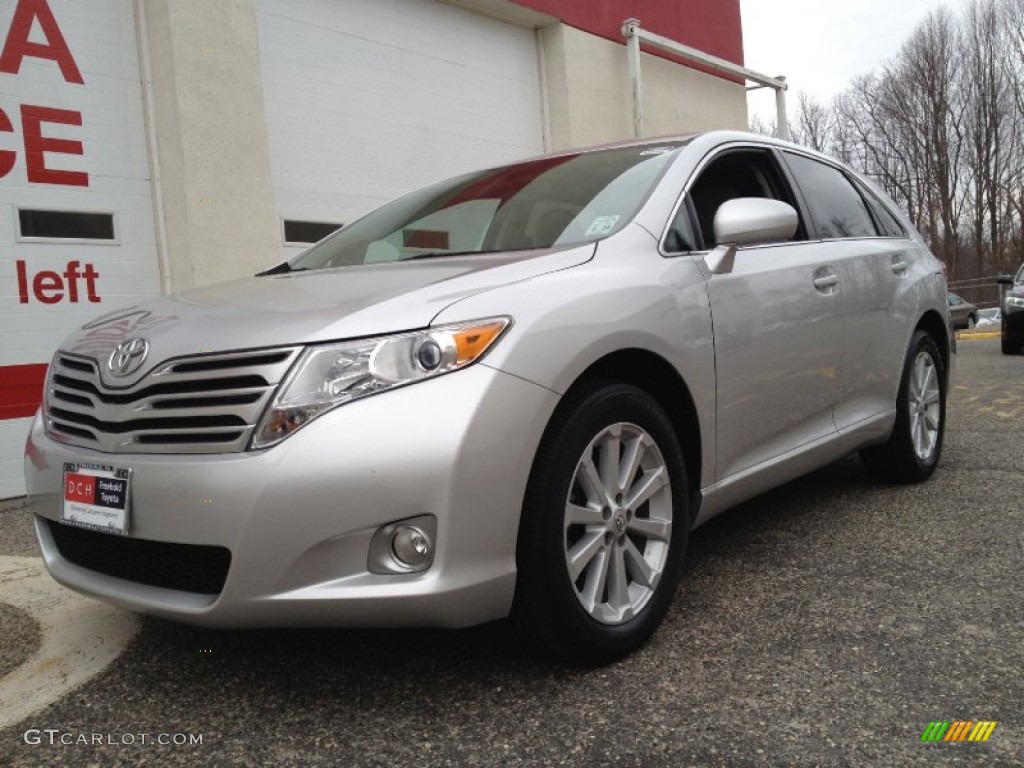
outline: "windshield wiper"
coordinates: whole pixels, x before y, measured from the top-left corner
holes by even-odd
[[[476,250],[454,251],[442,251],[418,254],[403,258],[398,259],[399,262],[418,260],[450,256],[459,256],[485,254],[500,252],[500,249],[494,249],[490,250]]]
[[[256,273],[255,276],[265,276],[290,273],[293,272],[308,271],[308,267],[293,267],[287,262],[283,262],[263,271]]]

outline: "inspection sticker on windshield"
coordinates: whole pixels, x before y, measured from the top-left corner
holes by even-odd
[[[585,236],[598,235],[604,235],[609,233],[615,226],[620,217],[619,215],[609,215],[598,217],[594,220],[585,232]]]
[[[67,524],[107,533],[125,535],[128,527],[130,469],[81,463],[65,462],[64,467],[64,479],[62,521]]]

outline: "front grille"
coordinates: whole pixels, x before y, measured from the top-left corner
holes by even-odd
[[[174,358],[158,365],[132,387],[112,388],[103,382],[96,360],[60,351],[54,359],[46,394],[47,430],[60,441],[109,453],[218,453],[243,451],[277,385],[287,373],[300,349],[288,348]]]
[[[106,575],[145,585],[204,595],[219,595],[223,588],[231,561],[230,551],[224,547],[170,543],[124,537],[70,526],[46,519],[49,529],[60,555],[73,564]]]

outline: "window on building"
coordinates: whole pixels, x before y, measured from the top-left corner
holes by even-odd
[[[293,220],[285,219],[283,223],[285,244],[295,244],[304,245],[316,243],[344,226],[341,223]]]
[[[75,211],[22,209],[18,209],[19,236],[23,239],[68,240],[90,240],[111,242],[116,240],[113,214]]]

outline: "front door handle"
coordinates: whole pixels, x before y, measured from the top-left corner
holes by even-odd
[[[824,290],[835,286],[839,283],[839,279],[837,275],[831,275],[823,277],[815,278],[813,282],[816,288],[820,290]]]
[[[815,288],[821,293],[828,295],[836,293],[839,282],[839,277],[831,266],[826,266],[815,270],[812,282]]]
[[[905,259],[903,254],[897,254],[892,256],[891,263],[891,267],[894,273],[900,276],[904,276],[910,266]]]

